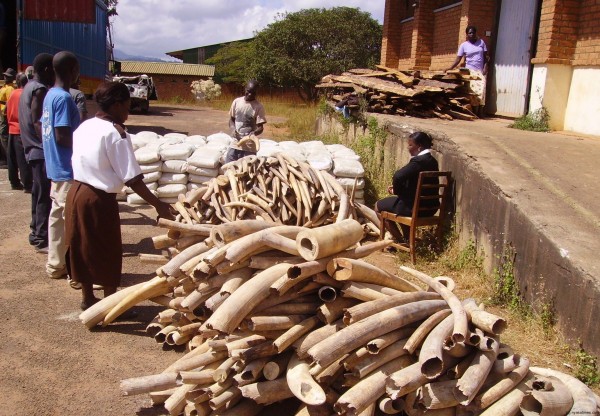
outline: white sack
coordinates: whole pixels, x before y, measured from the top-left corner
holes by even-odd
[[[209,168],[199,167],[188,164],[187,164],[186,168],[186,172],[192,175],[210,177],[214,177],[218,176],[219,172],[219,168]]]
[[[185,160],[191,155],[195,148],[193,145],[187,144],[178,144],[174,145],[166,146],[161,147],[159,152],[160,156],[163,161],[170,160]]]
[[[152,149],[146,146],[135,151],[134,153],[136,160],[139,164],[148,164],[156,162],[160,160],[160,157],[157,151]]]
[[[207,176],[205,176],[189,174],[188,177],[189,182],[195,183],[198,184],[204,184],[204,183],[209,181],[215,177]]]
[[[196,150],[187,160],[188,164],[194,166],[198,167],[211,168],[217,168],[220,162],[221,157],[222,153],[221,149],[206,147]]]
[[[147,184],[158,181],[161,177],[162,176],[162,172],[158,171],[160,172],[151,172],[143,175],[144,177],[143,182]]]
[[[338,177],[348,177],[352,178],[359,177],[364,177],[364,169],[362,165],[358,160],[348,159],[344,159],[334,158],[333,174]]]
[[[140,168],[142,173],[148,173],[161,171],[162,166],[162,162],[159,161],[147,164],[140,164]]]
[[[169,173],[163,172],[162,176],[161,177],[158,181],[159,185],[166,184],[187,184],[188,180],[188,175],[184,173]]]
[[[157,189],[158,198],[176,197],[180,194],[187,192],[187,186],[184,184],[163,184],[165,185],[160,185]]]
[[[340,177],[335,179],[342,185],[342,186],[348,190],[351,190],[354,185],[355,179],[357,178]],[[358,178],[356,186],[356,189],[364,189],[365,185],[365,181],[364,178]]]
[[[175,173],[185,173],[188,165],[186,160],[165,160],[162,165],[161,171],[164,173],[164,172]]]

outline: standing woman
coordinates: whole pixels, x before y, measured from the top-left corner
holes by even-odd
[[[467,41],[463,42],[459,47],[456,59],[452,65],[446,70],[450,70],[458,66],[464,56],[465,60],[465,67],[470,70],[472,74],[477,76],[481,79],[469,81],[471,89],[477,96],[477,103],[474,103],[474,112],[481,116],[482,110],[485,104],[486,82],[486,78],[488,71],[488,64],[490,59],[485,42],[477,36],[477,27],[470,25],[466,29]]]
[[[416,195],[419,175],[423,171],[438,171],[438,161],[431,155],[432,139],[426,132],[415,132],[409,136],[407,148],[411,156],[410,162],[394,173],[392,184],[388,189],[388,193],[395,195],[376,201],[375,210],[381,221],[380,212],[386,211],[402,216],[411,216]],[[402,242],[408,239],[409,227],[401,224],[402,234],[392,221],[387,221],[386,227],[397,241]],[[439,199],[425,200],[420,207],[430,207],[432,208],[419,214],[423,216],[432,216],[438,211]],[[438,192],[438,188],[431,188],[432,196]],[[427,178],[428,181],[437,181],[437,178]],[[426,190],[422,193],[427,194]]]
[[[145,186],[139,166],[135,159],[131,140],[123,124],[128,118],[130,102],[129,92],[125,84],[114,82],[107,82],[100,85],[95,93],[95,99],[100,109],[95,117],[86,121],[74,132],[72,161],[74,182],[68,194],[65,214],[67,251],[66,260],[69,273],[72,279],[81,283],[83,299],[80,307],[85,310],[98,301],[93,292],[93,284],[103,285],[105,297],[115,293],[121,279],[122,251],[119,211],[116,195],[124,185],[128,186],[156,209],[159,217],[173,219],[171,208],[168,204],[162,202]]]

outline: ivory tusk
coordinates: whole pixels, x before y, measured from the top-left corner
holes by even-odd
[[[309,261],[319,259],[339,252],[355,244],[363,238],[364,234],[362,227],[357,221],[350,219],[345,221],[315,229],[304,230],[299,233],[296,238],[296,243],[298,252],[305,260]]]
[[[250,311],[262,301],[268,297],[269,293],[269,288],[273,282],[286,273],[290,265],[286,263],[282,263],[265,270],[257,274],[251,279],[247,281],[237,290],[226,299],[223,303],[205,323],[206,328],[217,330],[221,332],[230,333],[237,327]]]
[[[483,384],[490,372],[497,355],[499,346],[497,340],[495,340],[489,351],[477,351],[470,367],[465,372],[458,382],[454,393],[461,404],[468,405],[473,399]]]
[[[111,309],[109,313],[104,317],[102,326],[105,326],[109,324],[122,314],[133,306],[143,301],[157,296],[166,294],[170,289],[168,284],[165,278],[159,277],[157,276],[130,293]]]
[[[574,402],[569,414],[575,415],[578,414],[594,414],[594,412],[598,412],[598,406],[600,406],[600,401],[597,401],[592,390],[582,382],[576,378],[567,374],[551,369],[536,367],[531,367],[530,369],[534,374],[549,377],[554,377],[560,380],[567,388],[571,393]]]
[[[308,405],[320,405],[326,402],[326,398],[325,393],[319,384],[315,382],[315,381],[310,374],[308,364],[300,360],[296,355],[292,355],[288,365],[286,376],[287,383],[292,393],[300,400]]]
[[[250,384],[240,387],[241,392],[243,396],[252,400],[258,404],[262,404],[266,405],[278,402],[294,396],[288,385],[286,378],[283,377],[276,380],[266,381]]]
[[[529,390],[522,399],[519,408],[524,416],[531,416],[538,415],[545,416],[562,415],[568,413],[572,407],[574,402],[569,390],[558,378],[550,377],[536,376],[536,382],[541,378],[551,382],[552,386],[550,390]]]
[[[348,325],[379,312],[395,307],[422,300],[436,300],[441,298],[438,294],[421,291],[418,292],[404,293],[367,302],[361,303],[348,309],[344,314],[344,323]]]
[[[178,377],[178,373],[174,372],[169,373],[164,373],[140,377],[125,379],[120,382],[120,389],[123,396],[130,396],[169,389],[181,385],[181,381]]]
[[[375,403],[385,392],[385,387],[389,374],[400,370],[410,364],[410,357],[404,357],[386,364],[379,369],[362,380],[343,394],[334,405],[334,408],[338,413],[350,416],[356,416]]]
[[[315,345],[308,351],[309,355],[322,366],[324,367],[330,364],[340,356],[363,345],[371,339],[422,319],[439,310],[445,307],[446,303],[444,301],[432,300],[430,301],[421,301],[389,309],[378,313],[344,328]]]
[[[413,333],[405,344],[405,348],[408,353],[412,354],[421,344],[427,335],[443,320],[451,314],[451,310],[447,309],[439,311],[427,318]]]
[[[319,321],[318,317],[311,317],[295,325],[290,328],[283,334],[273,341],[273,344],[277,352],[280,354],[284,351],[298,339],[310,331],[318,325]]]
[[[375,266],[360,260],[344,258],[339,257],[332,260],[334,273],[330,276],[339,281],[351,281],[355,282],[376,284],[398,290],[404,292],[412,292],[421,290],[419,287],[399,277],[386,272]]]
[[[465,340],[468,330],[468,324],[467,315],[460,300],[447,288],[441,283],[425,274],[405,266],[400,266],[400,269],[422,281],[437,292],[448,304],[453,313],[454,319],[454,327],[452,335],[455,342],[461,342]]]

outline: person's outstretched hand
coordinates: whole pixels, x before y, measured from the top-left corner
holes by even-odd
[[[170,220],[174,220],[176,212],[173,207],[169,204],[168,203],[160,202],[155,208],[158,214],[159,218],[162,218]]]

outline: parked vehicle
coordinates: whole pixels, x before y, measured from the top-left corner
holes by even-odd
[[[103,0],[52,0],[11,0],[2,2],[5,15],[5,32],[0,54],[0,65],[3,70],[9,67],[22,71],[32,64],[36,55],[43,52],[54,54],[62,50],[72,51],[78,58],[80,66],[81,91],[90,96],[100,83],[106,79],[108,72],[108,58],[110,54],[110,45],[107,41],[108,19],[108,8]]]
[[[131,102],[131,109],[139,108],[142,113],[147,113],[149,109],[149,100],[156,100],[157,96],[155,87],[152,78],[144,74],[143,75],[133,76],[114,76],[112,81],[117,81],[126,84],[130,92]]]

